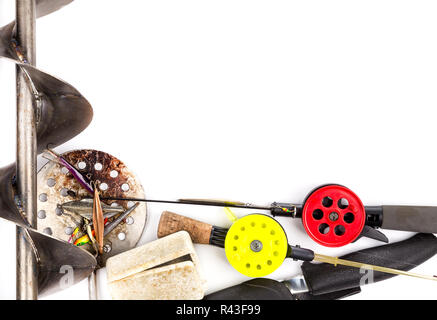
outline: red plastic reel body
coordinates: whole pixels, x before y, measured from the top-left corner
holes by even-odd
[[[364,206],[357,195],[347,188],[339,185],[326,185],[315,190],[307,197],[302,210],[302,220],[305,230],[312,239],[323,246],[332,247],[340,247],[352,242],[360,235],[364,227],[366,216]]]

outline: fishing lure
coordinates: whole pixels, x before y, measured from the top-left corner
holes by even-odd
[[[68,241],[70,243],[78,233],[79,231],[79,227],[76,227],[72,233]]]
[[[108,218],[104,218],[104,226],[105,224],[103,236],[107,235],[112,231],[124,220],[139,206],[138,202],[132,206],[128,209],[126,210],[115,219],[112,222],[108,223]],[[87,234],[75,240],[74,245],[80,246],[86,244],[90,242],[90,238]],[[95,234],[95,230],[93,229],[92,229],[91,234],[94,238]],[[87,226],[91,226],[91,222],[90,224],[89,222]]]
[[[87,233],[84,235],[75,240],[73,244],[77,246],[81,246],[90,242],[91,240]],[[108,223],[108,218],[105,218],[104,221],[105,228],[111,224],[112,223]],[[91,227],[93,223],[89,222],[88,222],[85,227],[86,228]],[[95,230],[93,229],[91,229],[91,234],[95,239]],[[74,236],[77,235],[77,232],[74,232]],[[76,228],[75,231],[79,229],[80,228]],[[86,220],[84,221],[89,221],[87,220]],[[105,236],[107,234],[106,232]]]
[[[81,237],[74,241],[76,242],[72,243],[76,246],[81,246],[86,244],[90,242],[90,239],[88,235],[87,234]],[[94,230],[92,230],[93,236],[94,234]]]
[[[54,161],[63,166],[68,170],[79,183],[82,187],[92,195],[94,195],[94,189],[90,182],[72,165],[63,157],[52,150],[47,148],[45,154],[43,154],[43,157],[51,161]]]
[[[105,218],[104,223],[104,230],[103,237],[107,236],[111,231],[112,231],[124,220],[138,207],[139,203],[138,202],[133,205],[133,206],[126,210],[115,219],[111,222],[108,223],[108,218]],[[87,235],[85,235],[76,240],[75,245],[82,245],[90,242],[90,237]],[[95,234],[95,229],[92,229],[91,234],[94,238]],[[91,226],[91,223],[88,223],[86,227]]]
[[[79,201],[71,201],[60,204],[59,206],[63,211],[67,211],[78,215],[89,220],[93,219],[92,218],[92,213],[93,203],[92,199],[83,199]],[[101,203],[102,209],[104,214],[104,218],[110,218],[125,211],[124,207],[117,205],[106,205],[105,203]]]
[[[92,219],[96,236],[96,240],[98,247],[98,251],[101,255],[103,252],[103,244],[104,222],[102,205],[101,205],[99,193],[98,188],[94,188],[93,212],[93,214]]]

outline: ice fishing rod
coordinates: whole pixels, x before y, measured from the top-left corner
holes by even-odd
[[[388,239],[378,228],[406,231],[429,233],[437,233],[437,207],[431,206],[402,206],[394,205],[372,206],[364,206],[359,197],[349,189],[343,186],[335,184],[330,184],[317,187],[308,194],[302,204],[295,204],[274,202],[268,206],[255,205],[248,203],[230,201],[194,199],[180,199],[176,201],[114,197],[102,198],[102,200],[127,201],[139,201],[153,203],[160,203],[194,205],[240,208],[270,211],[271,216],[282,216],[301,219],[306,232],[315,242],[328,247],[340,247],[355,241],[362,237],[366,237],[387,243]]]
[[[269,275],[280,267],[286,258],[308,262],[315,261],[338,266],[343,266],[374,271],[396,275],[401,275],[436,281],[436,277],[414,273],[398,269],[392,264],[387,265],[376,259],[360,260],[351,260],[347,257],[340,258],[316,253],[312,250],[289,244],[287,236],[280,223],[272,217],[261,214],[249,214],[238,219],[229,208],[225,208],[228,216],[233,222],[229,229],[221,228],[169,212],[164,212],[161,217],[158,228],[158,238],[183,230],[188,232],[195,243],[207,243],[216,245],[225,249],[226,258],[232,267],[242,274],[251,277],[263,277]]]

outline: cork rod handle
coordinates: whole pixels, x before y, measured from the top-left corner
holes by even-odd
[[[212,230],[213,226],[209,224],[196,220],[167,211],[164,211],[161,216],[158,227],[157,235],[159,239],[160,238],[168,235],[182,230],[187,231],[190,235],[193,243],[204,244],[209,244]]]

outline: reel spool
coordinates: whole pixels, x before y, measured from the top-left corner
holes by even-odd
[[[302,219],[303,225],[308,235],[315,241],[323,246],[332,247],[340,247],[355,241],[360,235],[364,227],[366,217],[365,208],[358,196],[349,189],[343,186],[337,185],[327,185],[318,188],[311,192],[307,197],[302,210]]]
[[[55,162],[47,162],[38,173],[38,231],[68,242],[72,233],[82,219],[80,215],[70,212],[64,212],[58,205],[90,196],[87,192],[63,166]],[[91,150],[74,150],[61,155],[84,176],[92,181],[96,181],[102,197],[141,198],[145,197],[143,189],[139,181],[123,162],[113,156],[101,151]],[[104,238],[104,251],[101,257],[101,267],[105,265],[107,258],[130,249],[134,248],[140,239],[147,221],[147,206],[141,203],[130,215]],[[127,209],[135,203],[128,201],[104,201],[109,205],[120,205]],[[79,247],[94,254],[93,246],[89,243]],[[75,238],[78,238],[86,234],[82,229]]]
[[[243,217],[235,221],[230,228],[225,239],[225,250],[226,256],[230,264],[238,271],[244,275],[251,277],[263,277],[275,271],[283,262],[287,255],[288,247],[287,237],[281,225],[275,220],[268,216],[260,214],[252,214]]]

